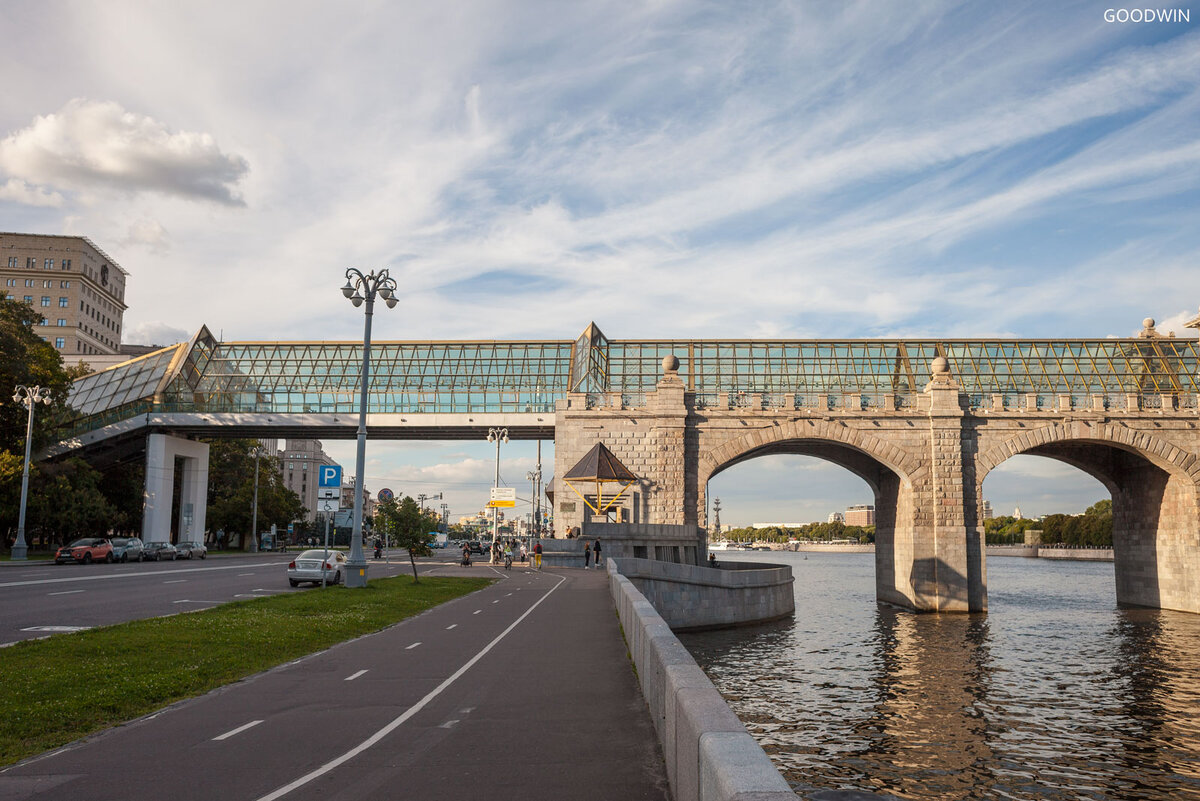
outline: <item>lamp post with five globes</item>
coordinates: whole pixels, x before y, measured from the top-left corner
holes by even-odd
[[[29,476],[34,407],[39,402],[49,405],[51,401],[49,389],[36,386],[30,388],[23,385],[17,385],[13,397],[14,402],[25,405],[28,410],[28,417],[19,510],[17,537],[12,549],[11,560],[26,560],[28,548],[25,538],[25,526]]]
[[[357,431],[356,476],[354,488],[354,511],[350,553],[347,563],[346,587],[366,587],[367,566],[362,547],[363,497],[365,464],[366,422],[370,361],[371,328],[374,302],[377,295],[383,299],[389,309],[394,308],[398,301],[395,295],[397,284],[385,268],[365,275],[356,268],[347,268],[345,275],[347,280],[341,292],[357,308],[366,303],[361,382],[359,421]]]
[[[508,432],[507,428],[489,428],[487,439],[488,442],[495,442],[496,446],[496,459],[494,488],[498,488],[500,477],[500,446],[501,442],[508,443]],[[494,504],[492,507],[493,537],[493,544],[498,540],[498,515],[497,508]]]

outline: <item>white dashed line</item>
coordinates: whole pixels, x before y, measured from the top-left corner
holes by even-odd
[[[184,583],[188,580],[184,580],[180,579],[181,580],[173,580],[165,581],[162,583],[167,584]]]
[[[250,573],[242,573],[236,575],[239,577],[241,577],[257,575],[253,572],[248,572]]]
[[[451,630],[457,626],[459,624],[452,624],[445,629],[447,630]]]
[[[213,741],[221,741],[236,735],[253,727],[263,722],[263,720],[254,720],[244,725],[213,738]]]
[[[493,600],[492,603],[495,604],[499,602],[499,599],[495,599],[497,600]]]
[[[345,678],[344,681],[350,681],[354,680],[363,675],[369,670],[363,669]]]
[[[407,646],[405,650],[411,650],[423,644],[419,641]]]
[[[457,719],[452,719],[454,720],[449,720],[444,723],[440,725],[440,728],[449,729],[459,722],[461,721]]]
[[[483,610],[481,609],[479,610],[477,610],[471,614],[473,614],[476,615],[481,613]]]
[[[85,591],[80,589],[80,590],[61,591],[59,592],[48,593],[48,596],[54,596],[72,594],[81,593]]]

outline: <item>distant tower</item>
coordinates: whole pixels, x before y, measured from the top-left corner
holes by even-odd
[[[713,503],[714,519],[714,529],[717,534],[721,534],[720,511],[720,502],[719,498],[715,498]]]
[[[1018,504],[1015,508],[1013,516],[1018,519],[1023,519],[1023,517],[1021,509]]]

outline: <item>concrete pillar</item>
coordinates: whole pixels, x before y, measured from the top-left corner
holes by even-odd
[[[194,539],[202,540],[204,535],[207,497],[208,445],[202,443],[153,432],[147,436],[144,505],[142,539],[146,542],[170,541],[172,533],[171,525],[175,468],[175,459],[182,456],[183,462],[181,504],[178,531],[182,537],[189,528],[185,523],[185,513],[190,513],[190,530]]]
[[[657,384],[655,393],[647,398],[647,413],[651,417],[650,441],[653,452],[652,485],[650,489],[649,523],[680,523],[701,525],[697,510],[703,494],[703,488],[697,486],[698,457],[696,453],[689,453],[687,434],[687,413],[684,383],[678,375],[676,369],[666,370],[664,376]],[[683,519],[679,520],[682,509]]]

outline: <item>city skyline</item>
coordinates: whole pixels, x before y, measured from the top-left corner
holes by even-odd
[[[1194,224],[1200,192],[1200,12],[1181,22],[1109,23],[1095,4],[777,4],[754,8],[694,3],[472,3],[464,14],[429,3],[337,10],[318,3],[289,3],[285,22],[269,5],[211,3],[202,7],[46,2],[0,8],[0,25],[14,34],[1,54],[8,101],[0,111],[0,209],[6,230],[88,236],[129,270],[126,342],[169,344],[205,325],[228,339],[358,339],[363,320],[338,293],[345,266],[391,267],[401,282],[400,306],[376,315],[376,339],[573,338],[593,319],[613,337],[1096,337],[1133,335],[1146,315],[1179,334],[1200,303],[1200,232]],[[729,520],[796,519],[807,504],[833,508],[872,501],[864,483],[835,467],[780,459],[741,464],[713,480]],[[462,505],[490,485],[494,454],[486,443],[369,444],[367,487],[399,484],[396,478],[463,481]],[[998,510],[1079,511],[1108,493],[1076,469],[1027,456],[999,466],[985,489]],[[533,449],[506,445],[505,483],[521,487]]]

